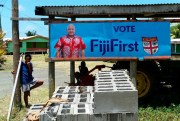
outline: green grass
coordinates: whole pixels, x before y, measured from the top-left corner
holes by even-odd
[[[152,105],[145,107],[146,108],[140,106],[138,110],[138,120],[141,121],[180,121],[180,103],[178,104],[171,104],[171,105],[167,107],[163,106],[150,106]],[[30,104],[45,103],[48,101],[48,87],[47,87],[44,85],[40,87],[31,91],[31,95],[29,99]],[[10,96],[5,96],[4,98],[0,98],[0,121],[6,121],[10,100]],[[23,105],[22,108],[13,108],[13,110],[11,114],[11,121],[22,121],[25,116],[27,112],[27,110]],[[32,61],[34,65],[34,68],[48,68],[48,64],[49,63],[45,62],[45,57],[46,59],[47,55],[33,55],[32,57]],[[70,69],[70,63],[68,62],[59,62],[55,63],[56,68],[61,69],[62,69],[67,73],[69,73]],[[0,70],[3,71],[12,70],[12,63],[13,59],[12,56],[8,55],[7,58],[7,62],[5,63],[4,70]],[[89,70],[91,69],[96,65],[101,64],[105,64],[109,66],[112,66],[112,63],[97,61],[95,62],[91,61],[86,63],[89,68]],[[80,63],[81,62],[77,62],[75,63],[76,69],[76,71],[78,71],[78,67]],[[24,103],[22,99],[22,103],[24,106]],[[95,70],[94,74],[96,72]]]
[[[149,107],[145,108],[139,107],[139,121],[180,121],[180,105],[174,105],[172,104],[171,106],[167,107],[163,106],[165,107],[156,107],[158,108]]]
[[[31,96],[29,98],[29,102],[30,104],[45,103],[48,101],[48,91],[47,87],[43,86],[38,88],[37,88],[31,91]],[[23,93],[22,96],[22,102],[23,106],[20,108],[14,108],[14,106],[11,114],[11,121],[22,121],[24,117],[25,117],[27,112],[27,108],[25,106],[24,108]],[[8,111],[10,100],[10,96],[5,96],[4,98],[0,99],[0,121],[5,121],[7,117]]]

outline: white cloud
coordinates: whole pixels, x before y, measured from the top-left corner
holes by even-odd
[[[19,11],[25,11],[25,7],[23,5],[19,5]]]

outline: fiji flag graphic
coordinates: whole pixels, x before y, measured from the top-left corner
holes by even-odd
[[[142,37],[143,47],[145,52],[151,55],[155,54],[158,50],[158,38],[156,37]]]

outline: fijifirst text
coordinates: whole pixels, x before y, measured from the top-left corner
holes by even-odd
[[[136,40],[134,43],[124,43],[120,40],[116,39],[106,40],[92,39],[91,42],[91,52],[93,52],[98,51],[102,53],[103,56],[106,52],[118,52],[116,51],[123,52],[127,52],[125,51],[131,52],[135,51],[138,52],[138,44]]]

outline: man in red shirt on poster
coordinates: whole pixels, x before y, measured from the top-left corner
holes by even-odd
[[[54,48],[56,48],[56,57],[65,58],[75,58],[84,57],[84,50],[86,47],[86,46],[83,41],[81,37],[75,35],[75,26],[73,24],[69,24],[67,28],[67,32],[68,34],[64,36],[61,37],[55,45]]]

